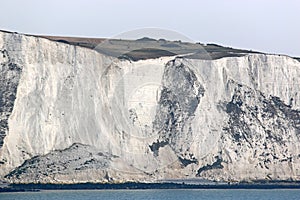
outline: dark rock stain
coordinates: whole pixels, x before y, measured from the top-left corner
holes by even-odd
[[[7,50],[3,49],[4,50],[0,50],[0,54],[4,59],[5,57],[4,62],[0,63],[1,67],[0,74],[0,125],[0,149],[2,148],[6,134],[8,131],[8,119],[13,109],[15,99],[16,99],[17,88],[19,83],[20,76],[22,71],[22,67],[12,61]],[[0,164],[4,162],[2,160]]]
[[[184,140],[186,145],[190,145],[191,141],[191,137],[189,137],[192,132],[189,122],[192,118],[205,92],[204,88],[200,83],[193,71],[182,63],[177,62],[174,60],[167,63],[163,76],[163,85],[154,122],[153,123],[153,129],[159,133],[159,140],[150,145],[150,148],[154,155],[158,155],[159,148],[168,145],[172,148],[177,155],[181,163],[186,166],[191,163],[195,163],[197,161],[185,156],[189,153],[180,151],[180,149],[188,149],[180,147],[180,140]],[[188,133],[184,133],[184,129],[189,130]]]
[[[222,164],[222,160],[223,162],[222,158],[221,158],[218,156],[214,157],[216,158],[216,161],[214,163],[206,165],[198,169],[197,174],[196,176],[200,176],[203,171],[206,171],[216,169],[222,169],[225,167]]]

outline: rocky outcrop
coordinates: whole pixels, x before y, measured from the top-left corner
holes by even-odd
[[[134,178],[139,177],[143,180],[148,175],[139,171],[123,162],[118,156],[104,152],[100,152],[94,147],[75,143],[69,148],[61,150],[57,150],[42,156],[35,156],[28,160],[5,176],[4,178],[10,180],[15,180],[15,182],[54,183],[58,183],[91,182],[89,181],[98,182],[121,182],[134,180]],[[122,169],[132,173],[131,177],[127,175],[126,179],[122,175]]]
[[[122,56],[110,57],[95,50],[42,38],[12,33],[0,32],[0,160],[0,176],[7,181],[19,183],[37,182],[48,183],[107,182],[141,181],[152,182],[163,179],[199,178],[220,181],[289,180],[300,180],[300,147],[299,143],[300,131],[300,64],[298,60],[286,56],[259,54],[243,51],[225,52],[209,59],[190,54],[177,56],[180,52],[163,56],[157,55],[152,59],[126,59]],[[214,55],[213,51],[205,56]]]

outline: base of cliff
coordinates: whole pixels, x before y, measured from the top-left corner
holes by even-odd
[[[300,181],[274,181],[270,182],[262,181],[258,181],[250,183],[246,182],[236,183],[214,182],[203,184],[191,184],[183,182],[181,183],[170,182],[160,183],[142,183],[136,182],[114,183],[89,183],[67,184],[39,184],[35,183],[23,184],[11,184],[6,187],[0,188],[0,192],[28,192],[46,190],[99,190],[136,189],[143,189],[141,190],[150,189],[300,189]]]

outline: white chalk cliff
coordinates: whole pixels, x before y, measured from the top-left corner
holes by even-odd
[[[142,181],[151,182],[163,179],[190,178],[196,177],[219,181],[281,180],[300,180],[300,62],[287,56],[248,53],[244,55],[205,60],[171,56],[133,61],[115,58],[101,54],[94,50],[41,38],[13,33],[0,32],[0,179],[12,182],[76,183],[81,182],[109,182]]]

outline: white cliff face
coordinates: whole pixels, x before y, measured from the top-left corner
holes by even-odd
[[[229,57],[216,60],[203,60],[166,57],[132,62],[105,56],[93,50],[51,41],[40,38],[8,33],[0,33],[1,95],[0,154],[0,175],[13,182],[57,182],[153,181],[166,178],[200,177],[215,180],[258,180],[262,179],[283,180],[289,179],[299,180],[300,97],[298,93],[300,86],[300,63],[292,58],[276,55],[251,54],[240,57]]]

